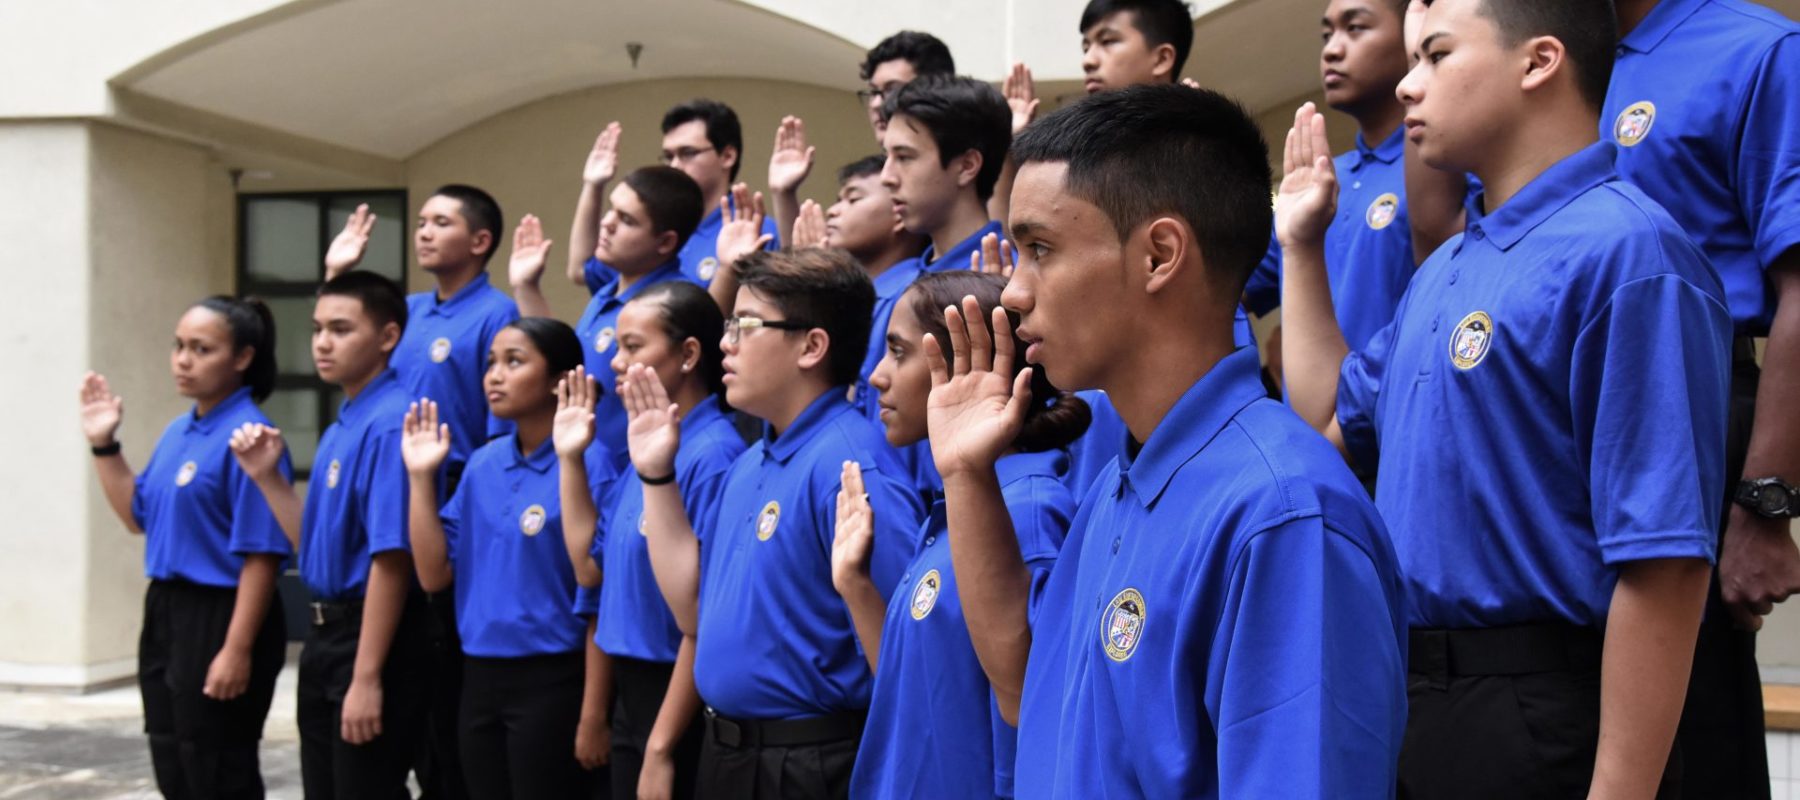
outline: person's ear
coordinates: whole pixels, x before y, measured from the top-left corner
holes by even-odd
[[[389,321],[382,325],[379,339],[381,351],[386,354],[390,354],[396,349],[402,334],[402,329],[399,323],[395,321]]]
[[[1152,75],[1159,79],[1174,82],[1176,78],[1174,74],[1176,54],[1176,48],[1171,44],[1166,43],[1152,48]]]
[[[471,252],[478,259],[484,258],[487,254],[491,252],[496,244],[494,235],[489,231],[484,229],[472,232],[470,239]]]
[[[737,147],[729,145],[718,150],[720,160],[728,175],[737,164],[739,157],[739,151]]]
[[[676,253],[680,243],[679,235],[674,230],[667,230],[657,235],[656,253],[663,258],[668,258]]]
[[[256,347],[252,345],[241,349],[233,356],[233,371],[241,373],[245,373],[254,361],[256,354]]]
[[[681,372],[690,373],[698,369],[700,360],[705,355],[700,341],[694,337],[689,337],[683,341],[681,346],[682,360]]]
[[[975,185],[983,165],[983,157],[979,150],[970,149],[954,159],[949,166],[955,171],[956,182],[959,187]]]
[[[1547,85],[1566,68],[1567,57],[1566,48],[1562,42],[1554,37],[1542,36],[1533,38],[1522,45],[1525,58],[1525,67],[1521,82],[1521,89],[1526,92],[1533,92]]]
[[[820,328],[813,328],[803,332],[804,343],[798,361],[798,366],[803,370],[818,368],[825,364],[828,358],[831,344],[828,333]]]
[[[1152,294],[1168,290],[1189,266],[1187,262],[1191,250],[1195,248],[1192,229],[1182,222],[1172,217],[1160,217],[1148,224],[1141,235],[1143,254],[1130,257],[1144,273],[1146,292]]]

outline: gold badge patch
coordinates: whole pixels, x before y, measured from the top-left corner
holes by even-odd
[[[334,489],[338,486],[341,470],[341,465],[338,459],[333,459],[330,463],[327,470],[326,479],[327,488]]]
[[[520,516],[519,522],[521,531],[528,536],[535,536],[541,531],[545,524],[547,517],[546,511],[542,505],[534,504],[525,509]]]
[[[1123,662],[1130,659],[1141,639],[1146,621],[1146,611],[1144,599],[1139,591],[1133,588],[1127,588],[1116,595],[1103,612],[1100,629],[1103,646],[1108,657],[1116,662]]]
[[[927,572],[918,582],[912,595],[910,606],[910,612],[913,619],[922,620],[931,612],[940,593],[941,585],[941,577],[939,572],[934,569]]]
[[[179,487],[183,487],[189,484],[195,476],[197,471],[197,463],[191,460],[182,464],[178,470],[175,477],[175,484]]]
[[[641,536],[647,537],[647,518],[644,514],[640,513],[638,525],[638,531]]]
[[[1656,117],[1656,108],[1653,103],[1646,101],[1636,103],[1624,109],[1615,120],[1614,133],[1617,143],[1625,147],[1633,147],[1643,141],[1651,131]]]
[[[613,327],[609,326],[601,329],[596,335],[594,344],[596,352],[603,353],[611,349],[615,341],[616,333]]]
[[[431,360],[435,363],[441,363],[449,358],[451,351],[451,342],[448,338],[440,337],[432,342],[429,353]]]
[[[1453,331],[1450,343],[1450,354],[1453,363],[1458,369],[1467,370],[1477,366],[1489,352],[1496,332],[1494,322],[1486,312],[1477,311],[1469,314],[1462,319]]]
[[[776,531],[780,516],[780,507],[778,501],[770,500],[759,513],[756,523],[756,536],[759,541],[768,541]]]
[[[1367,224],[1371,229],[1378,230],[1384,229],[1394,222],[1397,214],[1399,199],[1395,193],[1384,193],[1375,199],[1368,208],[1365,216]]]
[[[701,261],[698,267],[698,275],[702,280],[710,282],[716,274],[719,266],[718,260],[714,257],[708,256]]]

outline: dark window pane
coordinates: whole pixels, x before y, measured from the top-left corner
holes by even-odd
[[[321,430],[317,401],[318,394],[316,389],[284,389],[273,392],[262,406],[264,412],[281,431],[288,445],[294,468],[303,473],[311,468]]]
[[[367,203],[377,218],[360,268],[378,273],[404,284],[405,243],[412,229],[413,220],[407,215],[399,196],[391,194],[376,195],[352,195],[334,196],[327,203],[327,229],[328,239],[325,246],[329,247],[330,237],[335,237],[358,204]]]
[[[245,205],[245,272],[250,281],[312,282],[322,277],[322,252],[318,234],[318,205],[312,199],[250,198]]]
[[[276,325],[276,337],[277,365],[281,374],[308,376],[315,374],[311,353],[312,315],[316,299],[310,296],[298,297],[270,297],[265,299],[274,317]]]

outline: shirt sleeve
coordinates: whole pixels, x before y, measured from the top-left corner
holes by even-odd
[[[1738,198],[1753,235],[1758,259],[1765,269],[1784,254],[1800,246],[1800,35],[1789,35],[1778,41],[1768,52],[1745,99],[1741,145],[1738,152],[1735,180]]]
[[[627,483],[623,479],[605,447],[591,446],[585,451],[583,460],[586,468],[590,494],[594,499],[596,511],[594,550],[602,545],[611,520],[617,509],[619,494]],[[595,556],[597,563],[600,555],[596,552]]]
[[[1335,410],[1346,449],[1357,464],[1372,468],[1379,461],[1379,440],[1376,409],[1380,397],[1381,385],[1397,334],[1404,316],[1410,290],[1402,298],[1392,321],[1373,336],[1363,349],[1348,354],[1341,364]],[[1449,251],[1453,243],[1447,243],[1441,250]]]
[[[469,517],[467,506],[472,491],[468,481],[461,481],[452,495],[442,506],[439,514],[445,540],[446,557],[454,572],[462,521]]]
[[[400,453],[400,433],[396,427],[389,425],[372,426],[363,444],[367,454],[362,458],[363,518],[371,556],[390,550],[410,550],[408,517],[409,505],[408,479]]]
[[[615,270],[597,258],[590,256],[584,264],[584,281],[590,296],[598,292],[602,286],[618,275]]]
[[[697,540],[703,542],[707,539],[718,518],[718,507],[729,463],[718,464],[704,459],[696,459],[689,475],[679,479],[683,505]]]
[[[1272,229],[1268,250],[1249,278],[1243,294],[1243,309],[1259,316],[1265,315],[1280,306],[1280,274],[1282,263],[1281,247]]]
[[[1602,558],[1608,564],[1655,558],[1712,558],[1724,483],[1727,397],[1729,392],[1731,319],[1721,300],[1675,274],[1658,274],[1621,285],[1577,336],[1570,363],[1570,401],[1575,442],[1588,469],[1593,518]],[[1683,240],[1669,257],[1702,259],[1697,250]]]
[[[1075,510],[1074,500],[1066,488],[1053,478],[1033,478],[1027,487],[1024,496],[1008,502],[1011,520],[1018,539],[1023,560],[1035,573],[1040,570],[1046,571],[1054,562],[1061,548]]]
[[[598,612],[600,592],[598,588],[578,587],[571,609],[573,614],[586,619],[590,619],[596,616]]]
[[[1294,519],[1260,533],[1241,550],[1231,568],[1206,674],[1205,701],[1217,732],[1218,795],[1222,797],[1391,798],[1406,716],[1405,656],[1400,615],[1401,592],[1397,578],[1382,571],[1355,538],[1333,531],[1317,516]]]
[[[147,514],[149,510],[149,499],[146,495],[146,480],[155,462],[154,454],[150,462],[133,478],[133,490],[130,502],[130,513],[138,529],[142,531],[147,531]]]
[[[226,480],[232,512],[231,529],[228,546],[233,554],[274,554],[286,557],[293,554],[292,548],[261,491],[252,478],[242,471],[235,458],[228,453],[225,458],[227,473]],[[284,480],[292,481],[292,469],[288,451],[284,450],[277,465]]]

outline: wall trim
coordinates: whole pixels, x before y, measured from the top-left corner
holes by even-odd
[[[0,660],[0,690],[85,694],[113,687],[136,680],[136,658],[126,658],[92,664],[33,664]]]

